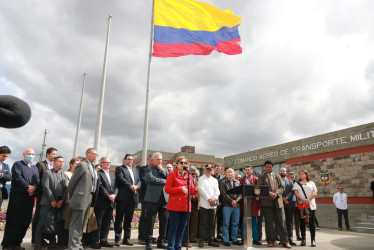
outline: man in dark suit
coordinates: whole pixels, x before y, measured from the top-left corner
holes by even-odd
[[[123,160],[123,165],[116,168],[115,173],[116,181],[116,185],[118,189],[118,195],[116,199],[117,206],[116,209],[116,215],[114,227],[115,231],[115,245],[120,247],[120,242],[122,231],[122,222],[124,216],[124,223],[123,221],[124,236],[122,244],[126,245],[133,246],[133,244],[130,240],[131,234],[131,223],[136,203],[139,201],[138,194],[138,190],[141,186],[141,182],[139,178],[138,173],[133,167],[133,156],[130,154],[126,154]]]
[[[3,249],[10,250],[24,250],[24,248],[20,246],[31,221],[35,195],[35,191],[39,184],[39,176],[37,167],[32,163],[35,154],[33,148],[27,148],[23,154],[23,160],[15,162],[12,167],[12,183],[9,202],[7,211],[5,231],[2,243]]]
[[[69,240],[68,245],[69,249],[78,250],[83,250],[82,242],[81,242],[83,231],[84,223],[85,223],[92,204],[95,200],[97,194],[98,188],[98,179],[94,164],[98,156],[97,152],[95,148],[89,148],[86,152],[86,158],[76,166],[74,173],[71,178],[68,185],[68,191],[70,199],[69,205],[72,210],[72,215],[70,223],[69,232]]]
[[[164,242],[166,238],[167,225],[168,219],[167,202],[165,198],[164,192],[164,188],[168,174],[167,169],[164,169],[162,165],[162,153],[157,152],[152,155],[153,165],[146,169],[147,189],[144,199],[144,203],[146,204],[145,220],[146,250],[152,250],[153,248],[151,244],[152,240],[153,229],[155,218],[158,212],[159,220],[159,236],[157,242],[157,248],[167,249],[167,246]]]
[[[296,245],[293,241],[292,235],[293,235],[292,227],[293,217],[293,210],[294,206],[293,197],[294,193],[293,190],[293,186],[294,182],[286,177],[287,175],[287,170],[285,167],[281,167],[283,168],[280,168],[280,174],[282,182],[285,187],[285,191],[283,192],[282,197],[284,208],[286,223],[287,230],[288,236],[288,240],[290,245]]]
[[[99,184],[99,188],[98,197],[94,209],[97,222],[98,230],[94,231],[93,236],[94,245],[92,247],[96,249],[100,247],[113,247],[113,245],[108,243],[108,235],[110,227],[111,220],[113,219],[113,209],[115,206],[115,201],[118,191],[116,184],[115,175],[109,171],[110,163],[110,159],[107,157],[102,157],[99,162],[100,162],[101,170],[98,171]]]
[[[48,170],[53,168],[53,164],[54,160],[57,155],[57,149],[52,147],[51,147],[47,149],[46,154],[46,159],[43,161],[37,163],[36,165],[38,169],[39,173],[40,183],[37,190],[36,191],[36,206],[34,215],[32,223],[32,243],[34,243],[34,241],[37,225],[39,221],[40,209],[40,204],[43,194],[43,188],[41,180],[42,180],[44,172]],[[55,244],[55,242],[51,242],[54,239],[49,239],[50,243]]]
[[[11,180],[12,177],[10,173],[9,166],[5,163],[4,162],[9,156],[11,154],[11,150],[6,146],[0,146],[0,193],[0,208],[4,199],[8,199],[8,192],[6,186],[6,182]]]
[[[285,188],[282,182],[281,177],[277,174],[273,173],[273,163],[269,160],[264,162],[265,168],[265,173],[261,174],[258,179],[258,185],[265,185],[269,186],[269,198],[261,198],[261,205],[263,214],[265,218],[265,229],[267,242],[269,247],[273,247],[275,242],[276,235],[278,232],[282,246],[286,248],[291,248],[288,242],[287,233],[285,222],[285,217],[284,213],[282,195]]]
[[[139,176],[141,183],[141,187],[139,191],[139,201],[141,204],[141,213],[139,221],[138,232],[138,243],[142,245],[145,245],[145,235],[144,231],[145,225],[145,207],[144,198],[147,188],[146,173],[146,169],[152,166],[152,154],[149,154],[147,160],[147,165],[143,166],[139,168]]]
[[[62,207],[67,196],[67,191],[68,181],[66,175],[61,171],[64,165],[64,160],[62,156],[58,156],[54,159],[53,168],[44,172],[42,180],[43,191],[43,195],[40,204],[40,212],[43,216],[40,217],[35,233],[34,250],[42,250],[42,227],[45,222],[47,213],[50,209],[54,208],[56,213],[58,213],[62,216]],[[57,229],[59,233],[58,237],[61,238],[61,233],[63,233],[63,223],[62,218],[58,225]]]

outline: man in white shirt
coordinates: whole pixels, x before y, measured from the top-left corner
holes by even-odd
[[[218,197],[220,193],[218,185],[218,181],[212,176],[212,167],[210,163],[205,166],[205,174],[199,178],[198,183],[200,198],[200,206],[199,213],[200,217],[199,226],[199,247],[204,247],[204,241],[208,241],[208,246],[218,247],[219,245],[213,241],[214,233],[214,221],[216,209],[218,201]]]
[[[352,231],[349,224],[348,215],[347,196],[344,192],[343,194],[343,187],[341,186],[338,187],[338,192],[334,194],[333,199],[334,204],[335,204],[338,216],[338,223],[339,231],[342,231],[342,215],[344,215],[345,223],[347,230],[348,231]]]

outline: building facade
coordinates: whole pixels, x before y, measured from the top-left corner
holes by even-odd
[[[374,123],[370,123],[354,127],[282,144],[252,151],[230,156],[224,157],[224,165],[236,169],[243,168],[248,165],[253,167],[256,175],[260,174],[264,168],[263,164],[266,160],[270,160],[274,162],[274,171],[279,173],[279,168],[285,166],[288,170],[296,173],[297,179],[299,169],[304,169],[308,171],[312,180],[316,183],[318,190],[318,195],[316,199],[317,205],[317,216],[319,225],[332,228],[337,227],[337,220],[335,207],[332,201],[332,197],[337,191],[338,186],[344,186],[344,191],[348,196],[348,205],[350,221],[354,224],[354,221],[367,218],[367,216],[374,215],[374,207],[373,194],[370,188],[370,184],[374,179]]]

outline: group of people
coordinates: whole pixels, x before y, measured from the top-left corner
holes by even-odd
[[[154,244],[161,249],[179,249],[183,246],[191,247],[190,242],[195,243],[201,248],[207,245],[211,247],[219,247],[219,239],[226,246],[243,244],[243,219],[244,215],[242,195],[228,191],[244,184],[268,186],[270,195],[265,198],[251,198],[252,239],[254,244],[262,245],[262,222],[265,218],[266,241],[269,247],[274,246],[276,239],[285,249],[297,244],[293,240],[293,218],[295,222],[297,240],[301,240],[301,246],[306,246],[306,228],[308,224],[311,237],[311,246],[316,246],[315,237],[315,217],[317,188],[306,170],[299,170],[299,181],[295,181],[295,174],[282,167],[279,175],[273,172],[274,167],[272,161],[265,161],[265,171],[258,177],[253,176],[253,170],[249,165],[244,169],[245,175],[235,175],[234,169],[209,164],[205,165],[202,176],[194,166],[190,166],[186,156],[178,156],[173,164],[162,165],[162,154],[158,152],[147,156],[147,165],[139,168],[139,173],[133,166],[133,156],[127,153],[123,160],[123,164],[115,169],[115,173],[109,171],[110,160],[107,156],[99,159],[99,169],[94,166],[99,157],[95,148],[88,148],[84,158],[74,158],[69,161],[69,171],[62,172],[65,161],[55,148],[48,148],[45,160],[33,165],[35,151],[28,147],[23,153],[23,159],[14,163],[10,173],[8,165],[4,162],[11,152],[7,146],[0,146],[0,182],[3,191],[7,181],[12,180],[4,236],[2,243],[3,249],[22,250],[21,244],[31,220],[36,197],[36,207],[32,225],[32,242],[35,250],[40,250],[45,246],[52,248],[84,249],[84,244],[96,249],[125,245],[132,246],[131,237],[131,224],[136,204],[141,202],[141,213],[138,230],[138,243],[144,245],[147,250],[152,250]],[[113,218],[115,208],[114,230],[115,234],[114,244],[108,242],[108,235]],[[52,209],[54,216],[53,233],[48,232],[51,222],[47,215]],[[157,215],[159,224],[159,233],[157,239],[152,236]],[[95,227],[89,232],[90,220],[94,220]],[[1,192],[2,200],[6,192]]]

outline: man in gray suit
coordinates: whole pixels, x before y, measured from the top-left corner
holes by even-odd
[[[282,182],[285,187],[285,191],[282,195],[283,202],[285,215],[288,238],[290,245],[296,245],[293,241],[292,237],[293,233],[292,229],[293,213],[294,202],[293,201],[293,195],[294,193],[292,189],[293,189],[293,184],[294,184],[293,180],[286,178],[287,174],[287,170],[285,167],[281,167],[283,168],[280,168],[280,174]]]
[[[95,148],[89,148],[86,152],[86,158],[76,166],[74,173],[71,178],[68,187],[68,192],[70,197],[70,201],[69,205],[72,209],[72,215],[69,230],[69,239],[68,246],[69,250],[80,250],[84,249],[81,242],[83,231],[84,224],[87,218],[93,199],[93,197],[98,189],[98,178],[94,163],[96,160],[98,155]]]
[[[265,185],[269,186],[269,198],[261,198],[261,204],[262,210],[265,220],[265,229],[267,242],[269,247],[273,247],[275,242],[276,233],[278,232],[282,246],[286,248],[291,248],[288,242],[283,205],[282,195],[285,188],[281,180],[281,177],[277,174],[273,173],[273,163],[269,160],[264,162],[265,168],[265,173],[261,174],[258,179],[258,185]]]
[[[68,182],[66,177],[61,170],[64,165],[64,160],[62,156],[57,156],[54,160],[53,165],[53,169],[45,171],[42,178],[43,194],[40,203],[40,212],[43,216],[40,217],[37,226],[35,234],[34,245],[34,250],[42,250],[42,229],[44,222],[45,224],[46,215],[51,208],[56,209],[56,213],[60,213],[62,218],[62,207],[66,198],[67,194],[67,188]],[[63,222],[62,219],[59,223],[58,228],[59,232],[62,232],[63,226]]]
[[[157,152],[152,155],[153,165],[146,169],[147,189],[144,199],[145,211],[145,232],[146,250],[152,250],[153,248],[151,244],[152,240],[153,228],[156,215],[158,212],[159,220],[159,236],[157,242],[157,248],[165,249],[168,247],[164,243],[166,237],[167,225],[168,219],[167,202],[164,195],[164,188],[168,174],[167,169],[163,168],[162,163],[162,153]]]

